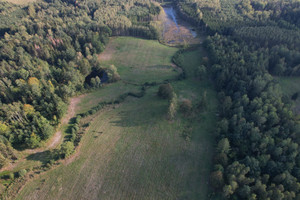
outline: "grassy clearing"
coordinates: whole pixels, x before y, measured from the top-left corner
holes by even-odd
[[[275,78],[278,82],[281,87],[283,94],[287,95],[291,97],[294,94],[298,92],[300,92],[300,77],[275,77]]]
[[[278,82],[281,88],[283,94],[287,96],[288,98],[292,99],[292,96],[298,93],[298,95],[296,99],[293,99],[292,104],[293,102],[292,109],[294,114],[298,116],[298,119],[300,119],[300,77],[275,77],[275,78]]]
[[[112,59],[108,61],[104,61],[103,64],[106,65],[114,64],[117,68],[122,80],[127,81],[133,83],[142,84],[146,82],[154,82],[161,81],[172,78],[178,74],[171,66],[171,60],[172,56],[178,49],[162,45],[157,41],[146,40],[129,37],[120,37],[112,39],[112,40],[110,45],[114,46],[116,50],[114,54],[112,55]]]
[[[174,121],[170,122],[166,118],[168,102],[157,97],[158,86],[148,88],[144,97],[138,98],[129,97],[122,103],[118,105],[113,105],[97,112],[92,118],[85,118],[86,122],[91,121],[91,126],[85,134],[81,142],[80,154],[71,163],[59,166],[27,184],[16,199],[150,199],[207,199],[209,189],[207,184],[210,170],[210,162],[213,149],[213,136],[215,124],[216,98],[211,85],[208,80],[198,81],[188,73],[188,79],[171,83],[178,95],[183,98],[191,98],[195,104],[203,92],[207,90],[208,104],[207,110],[193,118],[184,117],[179,114]],[[110,62],[105,60],[105,64],[113,64],[117,66],[122,79],[140,84],[155,81],[160,82],[166,79],[173,78],[179,74],[170,67],[171,57],[176,49],[163,46],[154,41],[150,41],[132,38],[122,37],[110,41],[118,47]],[[101,101],[114,100],[118,95],[128,91],[136,91],[140,87],[120,81],[120,82],[108,85],[101,89],[85,96],[80,105],[79,113]],[[191,71],[200,64],[199,57],[200,50],[184,53],[182,58],[185,62],[184,68]],[[182,136],[183,131],[190,126],[191,141],[186,141]],[[135,53],[144,56],[144,60],[137,57]]]
[[[101,88],[101,92],[97,91],[87,94],[85,98],[83,98],[79,104],[79,106],[78,113],[82,113],[87,111],[93,107],[100,102],[111,101],[115,100],[122,94],[129,92],[139,92],[140,87],[131,84],[127,84],[121,81],[118,82],[113,84],[111,84],[105,85],[105,86]]]

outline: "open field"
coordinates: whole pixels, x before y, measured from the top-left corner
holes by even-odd
[[[109,46],[113,46],[115,49],[111,59],[107,61],[101,62],[105,65],[115,64],[117,67],[120,75],[123,81],[129,82],[131,83],[142,84],[146,82],[154,82],[161,81],[172,78],[178,74],[171,66],[171,60],[172,56],[178,49],[162,45],[157,41],[146,40],[129,37],[120,37],[116,38],[113,38]]]
[[[198,82],[192,75],[192,70],[200,64],[199,57],[200,49],[182,54],[188,76],[186,80],[171,82],[179,98],[189,98],[196,104],[203,92],[207,90],[208,105],[206,110],[198,113],[196,117],[184,117],[180,114],[171,122],[166,119],[168,102],[157,97],[158,86],[148,87],[145,95],[141,98],[127,97],[123,103],[106,107],[98,112],[90,118],[85,118],[86,122],[91,121],[91,126],[82,138],[80,151],[72,162],[67,162],[27,183],[16,199],[152,199],[206,199],[209,191],[208,182],[213,148],[216,105],[216,97],[211,85],[207,79]],[[110,60],[104,62],[105,65],[113,64],[117,67],[122,79],[119,83],[110,84],[85,96],[82,100],[78,112],[82,112],[102,101],[114,100],[119,95],[129,91],[138,91],[144,82],[162,82],[166,79],[175,79],[179,73],[171,67],[171,58],[177,49],[164,46],[154,41],[125,37],[121,37],[112,40],[109,45],[113,44],[116,49]],[[188,129],[191,139],[186,141],[181,134]]]

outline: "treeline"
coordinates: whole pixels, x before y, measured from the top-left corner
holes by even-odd
[[[298,76],[300,63],[299,40],[299,1],[294,0],[290,1],[280,0],[271,1],[261,0],[218,0],[214,1],[198,0],[182,0],[176,2],[179,11],[193,20],[197,26],[211,35],[205,43],[212,65],[209,69],[218,91],[219,105],[219,120],[217,131],[216,153],[213,159],[214,163],[210,182],[214,189],[215,194],[226,199],[300,199],[300,173],[299,125],[290,108],[290,99],[283,96],[280,88],[271,75],[284,76]]]
[[[10,145],[20,148],[34,148],[39,146],[52,135],[61,118],[66,110],[68,98],[74,95],[92,87],[100,87],[103,82],[118,80],[111,68],[103,68],[96,57],[104,48],[110,35],[130,35],[156,39],[156,30],[150,26],[150,22],[160,11],[160,7],[147,1],[134,0],[126,2],[120,1],[91,1],[83,2],[58,1],[34,3],[24,7],[19,6],[8,3],[0,3],[0,14],[1,18],[0,29],[0,134],[3,138],[0,143],[8,149],[12,149]],[[12,158],[17,159],[6,152],[0,148],[0,168]],[[137,12],[136,18],[131,17]]]
[[[217,35],[206,40],[206,47],[212,56],[214,64],[211,70],[219,92],[220,108],[220,120],[218,128],[218,143],[216,148],[215,163],[211,178],[211,183],[217,190],[221,191],[224,197],[232,199],[292,199],[299,198],[299,183],[300,173],[298,127],[289,106],[283,100],[280,89],[273,79],[263,67],[268,59],[259,52],[249,49],[246,43],[238,43],[228,38]]]
[[[269,72],[274,75],[299,76],[299,66],[300,62],[299,57],[300,50],[299,49],[300,34],[299,19],[300,7],[299,2],[295,0],[291,1],[279,0],[274,1],[252,0],[254,1],[246,0],[239,1],[219,0],[212,1],[200,0],[183,0],[176,3],[178,9],[182,16],[193,22],[197,26],[211,35],[214,35],[216,32],[222,35],[234,36],[235,40],[243,40],[256,50],[260,49],[269,55]]]

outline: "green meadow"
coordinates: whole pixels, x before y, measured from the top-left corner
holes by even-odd
[[[127,97],[124,102],[108,106],[91,116],[84,118],[82,123],[92,122],[90,126],[86,131],[74,156],[67,160],[57,167],[29,181],[15,199],[138,199],[207,199],[210,191],[208,182],[214,145],[214,137],[217,103],[216,96],[211,82],[206,78],[198,81],[194,76],[194,71],[201,63],[202,52],[200,48],[186,52],[180,55],[184,63],[182,67],[186,70],[187,78],[183,80],[175,80],[180,72],[171,64],[172,57],[178,49],[162,45],[155,41],[126,37],[112,38],[108,46],[112,45],[114,49],[111,59],[103,61],[103,65],[115,65],[121,77],[119,82],[108,84],[97,90],[84,96],[79,105],[78,113],[83,112],[103,101],[110,101],[127,92],[138,92],[143,84],[154,82],[158,84],[146,88],[145,94],[142,98]],[[198,115],[185,116],[179,112],[173,120],[167,120],[168,101],[160,98],[157,95],[159,84],[169,79],[179,99],[190,99],[195,107],[205,91],[207,95],[207,105],[206,109],[194,111]],[[188,131],[189,139],[183,136]]]

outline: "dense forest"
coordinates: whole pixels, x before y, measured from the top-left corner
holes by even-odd
[[[39,146],[52,135],[55,129],[66,110],[68,98],[91,88],[100,87],[103,82],[107,81],[106,77],[102,79],[103,74],[113,75],[114,71],[110,68],[103,68],[96,57],[104,48],[109,36],[118,35],[130,35],[153,39],[157,37],[157,33],[151,23],[161,11],[158,5],[149,1],[132,0],[127,2],[121,1],[64,1],[56,0],[52,1],[34,3],[24,6],[20,6],[8,3],[0,3],[0,109],[0,168],[11,159],[17,159],[12,148],[34,148]],[[113,81],[112,76],[108,81]]]
[[[211,174],[211,185],[215,188],[215,192],[222,195],[226,199],[300,199],[300,172],[299,125],[290,107],[291,99],[283,96],[280,87],[272,76],[299,76],[300,56],[299,46],[300,38],[300,2],[295,0],[291,1],[279,0],[270,1],[260,0],[216,0],[212,1],[198,0],[183,0],[177,2],[177,7],[182,16],[191,20],[201,29],[211,35],[205,42],[205,46],[210,56],[211,64],[210,70],[217,89],[220,103],[219,124],[217,130],[216,150],[214,160],[215,164]]]

